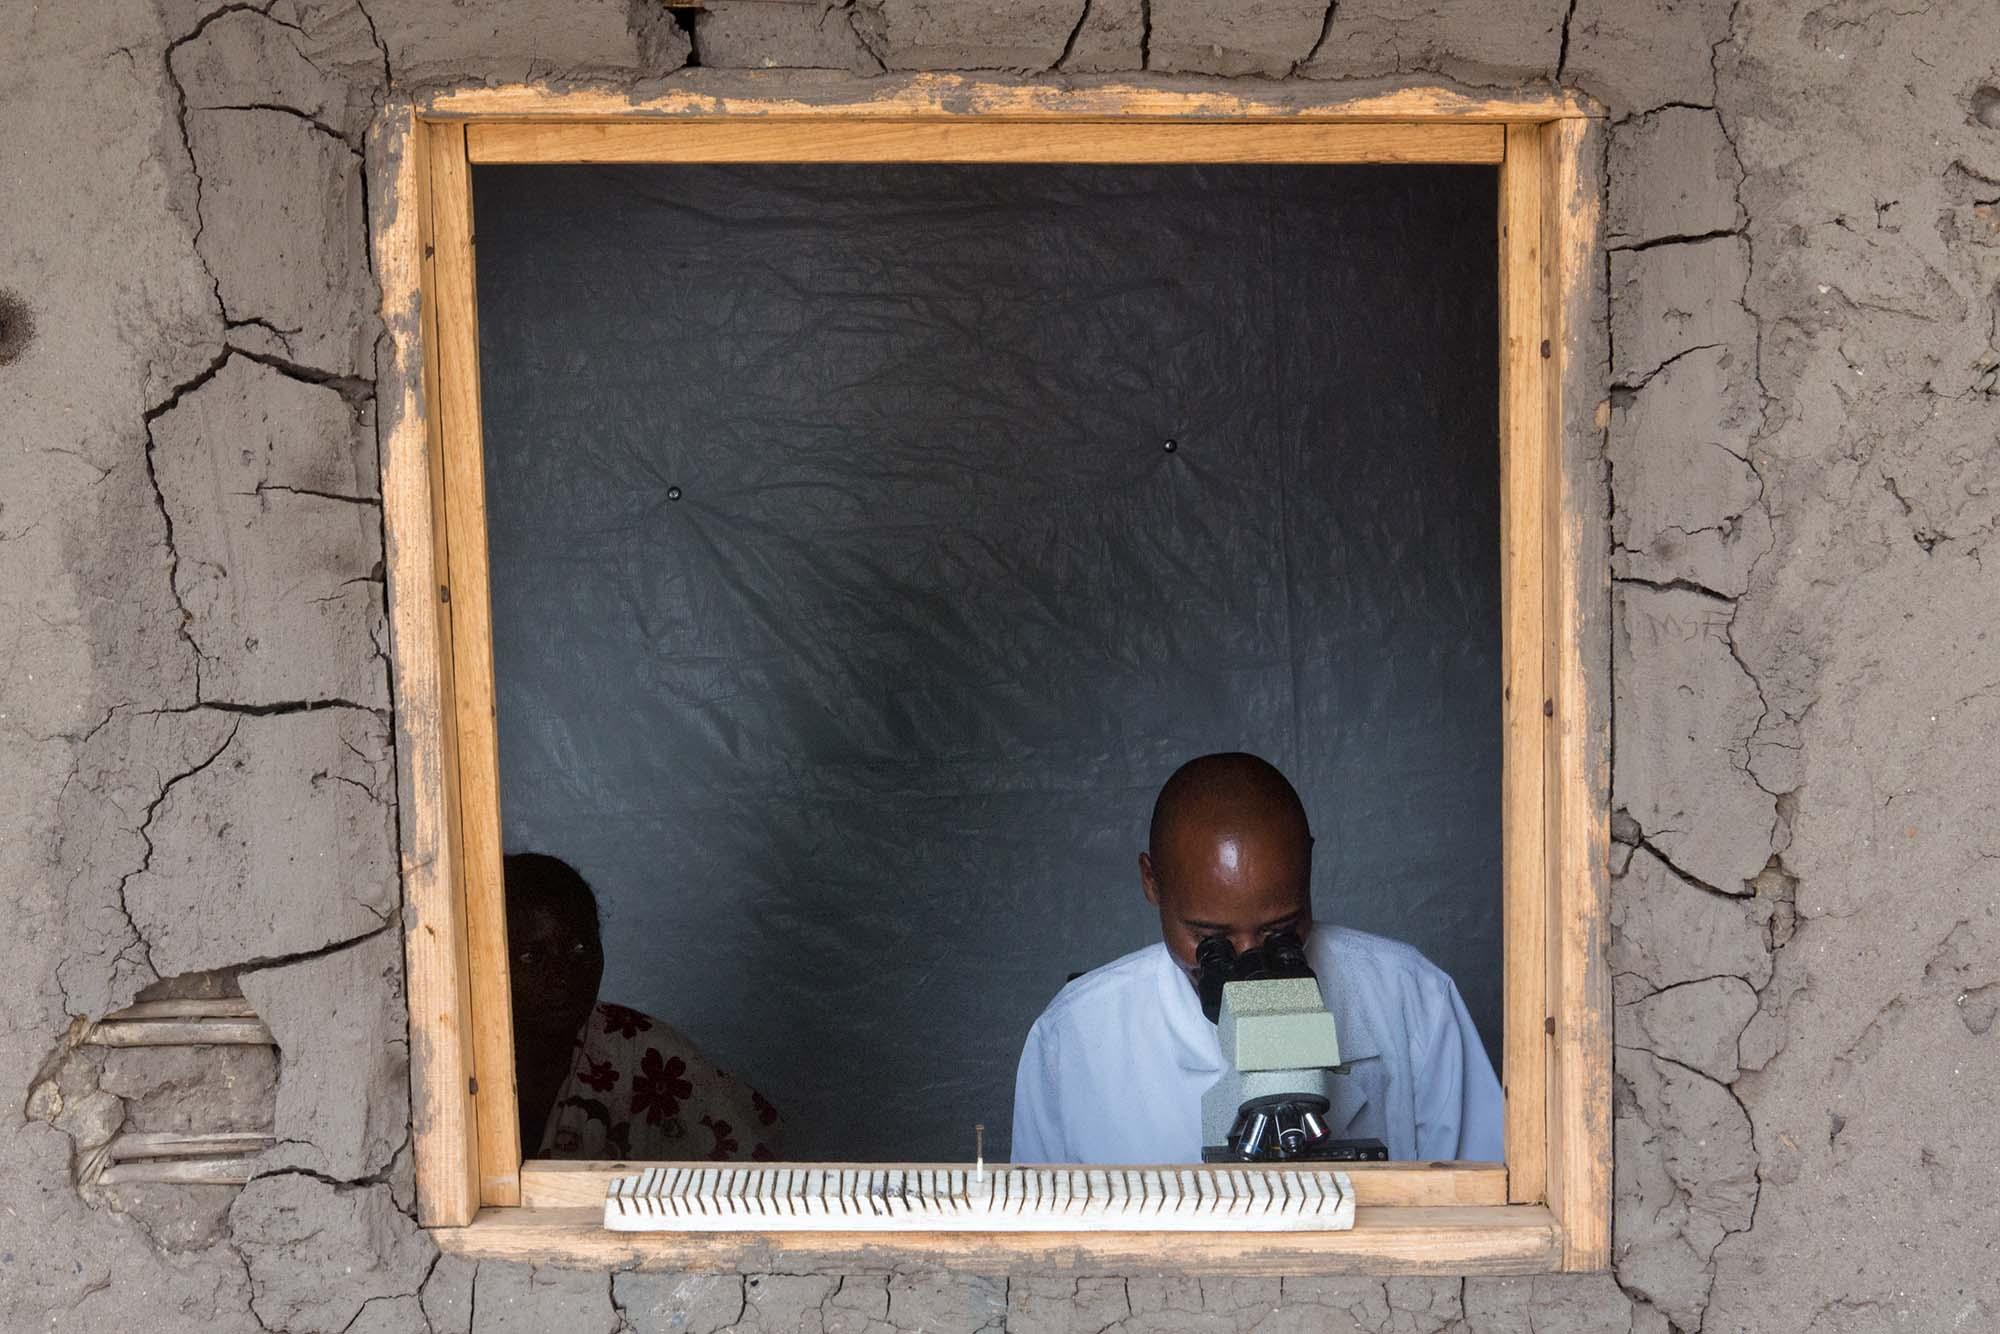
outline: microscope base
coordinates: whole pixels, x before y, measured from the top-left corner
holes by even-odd
[[[1267,1157],[1254,1160],[1258,1165],[1291,1162],[1340,1162],[1389,1161],[1387,1146],[1378,1139],[1329,1140],[1301,1154],[1288,1158]],[[1203,1147],[1203,1163],[1245,1163],[1226,1145]]]

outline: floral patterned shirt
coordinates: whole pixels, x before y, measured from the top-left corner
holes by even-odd
[[[780,1131],[777,1110],[764,1096],[712,1065],[687,1038],[663,1022],[628,1007],[600,1002],[578,1032],[570,1070],[550,1114],[538,1156],[569,1159],[680,1160],[766,1160],[776,1158]]]

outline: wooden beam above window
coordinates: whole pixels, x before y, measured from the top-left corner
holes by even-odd
[[[885,120],[687,118],[601,121],[516,121],[470,124],[466,130],[468,153],[473,163],[1025,163],[1052,164],[1268,163],[1277,164],[1500,163],[1505,156],[1505,126],[1485,123],[1197,122],[1193,123],[1090,121],[1056,123],[945,118]]]

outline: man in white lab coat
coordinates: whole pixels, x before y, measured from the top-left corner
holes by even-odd
[[[1011,1158],[1020,1163],[1192,1163],[1201,1157],[1201,1096],[1224,1070],[1216,1027],[1204,1016],[1194,981],[1196,948],[1205,937],[1224,935],[1241,954],[1281,929],[1299,933],[1335,1024],[1346,1073],[1337,1078],[1328,1126],[1338,1138],[1379,1138],[1395,1160],[1502,1159],[1502,1090],[1452,979],[1410,946],[1358,931],[1313,923],[1310,893],[1312,839],[1298,794],[1277,768],[1250,754],[1230,753],[1193,759],[1170,776],[1154,807],[1148,849],[1138,857],[1144,893],[1159,910],[1163,940],[1084,975],[1063,988],[1030,1030],[1017,1071]]]

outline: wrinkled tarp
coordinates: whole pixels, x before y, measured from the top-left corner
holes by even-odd
[[[1302,789],[1318,839],[1314,892],[1320,917],[1412,941],[1456,977],[1490,1047],[1499,1041],[1499,697],[1495,173],[1481,167],[480,167],[476,173],[478,272],[505,845],[569,858],[601,895],[609,958],[603,996],[662,1015],[782,1104],[794,1158],[964,1159],[978,1120],[1003,1158],[1015,1060],[1026,1028],[1067,976],[1158,938],[1134,866],[1156,787],[1183,758],[1222,748],[1265,753]]]

